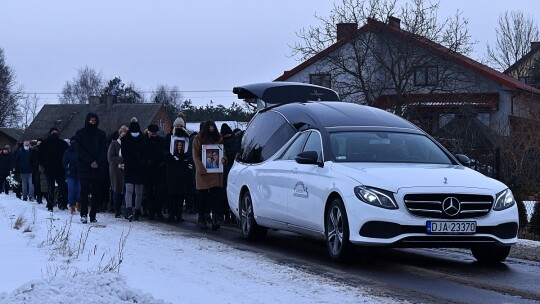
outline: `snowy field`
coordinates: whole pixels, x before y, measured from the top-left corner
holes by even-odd
[[[142,222],[129,223],[125,220],[117,220],[110,214],[98,214],[98,224],[82,225],[77,215],[72,218],[67,211],[54,212],[52,217],[43,205],[19,200],[13,195],[0,194],[0,303],[109,303],[278,303],[394,303],[402,301],[369,295],[369,290],[345,286],[331,280],[309,274],[297,269],[277,264],[259,255],[235,249],[227,245],[193,235],[179,228]]]

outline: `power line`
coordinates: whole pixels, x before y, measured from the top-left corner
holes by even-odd
[[[167,92],[188,93],[205,93],[224,92],[231,92],[232,94],[232,90],[168,90]],[[63,93],[61,92],[21,92],[24,94],[29,94],[34,95],[32,94],[39,95],[59,95]],[[156,93],[159,91],[137,91],[137,93]]]

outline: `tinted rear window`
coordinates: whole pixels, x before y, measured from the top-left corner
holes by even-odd
[[[275,112],[264,112],[257,115],[250,124],[244,135],[242,143],[242,148],[240,152],[239,161],[246,163],[260,163],[265,161],[274,154],[286,143],[293,137],[296,132],[281,115]]]

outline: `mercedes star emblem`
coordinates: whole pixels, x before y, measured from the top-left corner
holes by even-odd
[[[460,211],[461,205],[460,201],[457,198],[453,197],[447,197],[442,203],[442,208],[443,212],[449,216],[453,216],[457,215]]]

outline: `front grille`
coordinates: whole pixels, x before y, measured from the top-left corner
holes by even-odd
[[[487,215],[491,209],[493,204],[493,198],[489,195],[478,195],[464,194],[447,193],[443,194],[409,194],[405,195],[404,200],[405,205],[409,212],[418,216],[433,218],[450,219],[460,219],[481,217]],[[443,211],[443,201],[449,198],[454,198],[453,201],[456,205],[456,200],[459,201],[459,212],[454,215],[449,215]],[[453,212],[448,213],[453,214]]]

